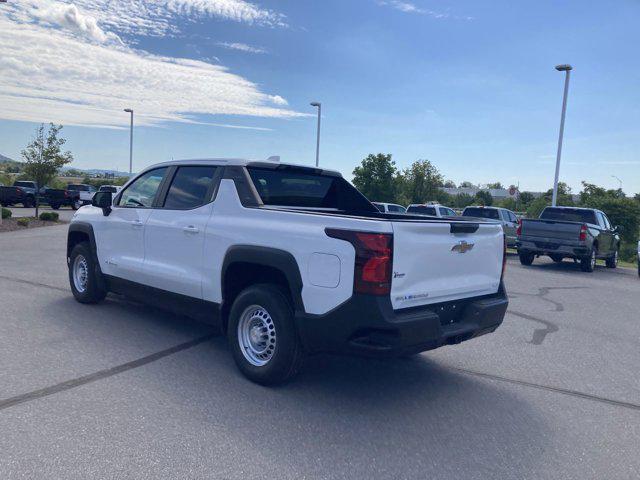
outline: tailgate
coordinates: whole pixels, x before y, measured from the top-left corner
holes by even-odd
[[[521,236],[539,237],[542,239],[567,240],[574,241],[578,240],[582,223],[548,220],[526,220],[525,218],[522,222]]]
[[[394,309],[399,309],[496,293],[498,291],[501,277],[503,254],[503,232],[500,224],[480,223],[478,229],[472,233],[451,233],[451,223],[443,222],[392,222],[394,234],[393,268],[391,292],[391,301]]]

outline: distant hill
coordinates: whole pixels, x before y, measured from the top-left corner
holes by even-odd
[[[12,163],[16,161],[12,159],[1,154],[0,155],[0,163]]]

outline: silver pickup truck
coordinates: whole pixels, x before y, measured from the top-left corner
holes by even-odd
[[[555,262],[562,262],[564,258],[572,258],[580,261],[581,269],[586,272],[591,272],[595,269],[596,259],[604,259],[608,268],[616,268],[618,261],[618,253],[620,244],[619,227],[612,226],[608,218],[602,211],[594,209],[571,207],[546,207],[541,213],[538,219],[522,219],[517,231],[517,246],[520,262],[524,265],[531,265],[535,257],[547,255]]]

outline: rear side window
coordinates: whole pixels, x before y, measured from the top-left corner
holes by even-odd
[[[217,166],[186,166],[184,167],[179,167],[174,177],[165,200],[164,207],[168,209],[192,209],[210,202],[211,194],[210,190]]]
[[[498,220],[499,218],[499,214],[498,210],[494,209],[480,208],[472,207],[470,208],[466,208],[463,212],[462,216],[469,216],[473,217],[493,219]]]
[[[337,210],[347,212],[373,212],[378,211],[358,190],[341,177],[318,174],[311,169],[291,167],[284,167],[272,169],[268,168],[248,167],[248,171],[254,185],[264,205],[315,208]]]
[[[147,172],[132,182],[123,192],[119,199],[118,206],[138,208],[148,208],[152,207],[159,188],[162,181],[167,170],[167,166]]]
[[[435,207],[431,207],[418,205],[419,206],[409,206],[407,210],[407,213],[413,213],[425,215],[431,215],[435,216],[437,215]]]
[[[377,203],[373,203],[373,204],[379,211],[384,213],[385,212],[385,208],[384,205]]]
[[[587,223],[598,225],[594,211],[571,208],[546,207],[542,212],[539,218],[547,220],[568,221],[574,222]]]
[[[404,207],[397,205],[389,205],[389,207],[388,207],[390,212],[403,213],[407,212],[406,211]]]

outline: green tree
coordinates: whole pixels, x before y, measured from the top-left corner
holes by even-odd
[[[451,180],[446,180],[443,185],[446,188],[456,188],[456,184]]]
[[[492,183],[487,184],[486,188],[489,189],[502,189],[504,188],[500,181]]]
[[[402,172],[399,183],[401,199],[408,204],[413,203],[424,203],[430,201],[438,201],[444,198],[445,193],[439,189],[443,186],[443,177],[435,166],[428,160],[418,160]]]
[[[463,208],[470,205],[474,204],[474,197],[466,193],[462,193],[452,197],[452,205],[456,208]]]
[[[476,188],[476,185],[469,181],[464,181],[460,183],[459,187],[462,188]]]
[[[56,176],[63,165],[70,163],[73,159],[72,153],[68,151],[63,153],[62,148],[66,141],[65,139],[58,137],[62,126],[51,123],[47,129],[43,123],[37,128],[35,137],[32,141],[21,153],[22,156],[26,163],[24,169],[24,173],[36,182],[38,189],[44,186]],[[38,216],[39,208],[39,196],[36,191],[36,217]]]
[[[519,203],[521,209],[526,210],[526,208],[529,204],[535,200],[535,198],[533,194],[529,192],[520,192],[519,195],[518,203]]]
[[[493,199],[490,193],[486,190],[480,190],[475,196],[475,200],[479,205],[490,206],[493,204]]]
[[[361,165],[356,167],[353,171],[353,183],[370,201],[393,202],[396,200],[396,190],[397,182],[396,178],[397,170],[391,154],[370,154],[362,161]]]

